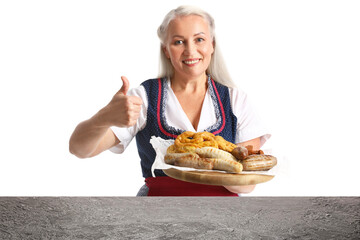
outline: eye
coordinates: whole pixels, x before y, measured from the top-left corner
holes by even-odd
[[[206,40],[203,38],[197,38],[196,41],[198,42],[202,42]]]
[[[176,45],[178,45],[183,44],[183,40],[177,40],[173,43]]]

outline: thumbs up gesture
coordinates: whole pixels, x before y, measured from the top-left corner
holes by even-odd
[[[110,126],[125,127],[129,127],[133,126],[136,122],[140,115],[141,107],[143,103],[142,98],[135,96],[128,96],[127,94],[129,87],[129,80],[124,76],[121,77],[123,84],[121,88],[114,96],[107,106],[100,110],[101,116],[100,118],[103,124]]]
[[[123,82],[123,84],[121,88],[118,92],[119,93],[123,93],[121,94],[126,95],[129,88],[129,81],[125,76],[121,76],[121,78]]]

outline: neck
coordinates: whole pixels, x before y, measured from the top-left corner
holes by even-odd
[[[177,91],[182,91],[186,90],[195,91],[205,89],[207,89],[207,75],[204,73],[203,75],[196,77],[184,77],[174,74],[173,78],[171,78],[171,86],[174,92]]]

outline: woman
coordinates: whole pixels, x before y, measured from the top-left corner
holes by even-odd
[[[235,87],[227,73],[224,63],[221,58],[214,33],[214,21],[208,13],[194,7],[182,6],[169,12],[158,30],[158,35],[161,41],[160,49],[161,55],[161,66],[159,78],[145,81],[140,86],[129,91],[129,80],[122,76],[123,86],[114,96],[108,105],[103,108],[91,118],[79,124],[70,139],[70,152],[81,158],[94,156],[108,149],[121,154],[135,135],[144,178],[146,183],[145,189],[148,196],[235,196],[239,193],[247,193],[252,191],[255,186],[212,186],[183,182],[168,177],[160,170],[155,171],[157,178],[152,178],[150,169],[155,157],[155,152],[149,142],[151,136],[157,136],[167,139],[173,139],[184,131],[191,131],[195,132],[208,131],[223,136],[226,140],[243,145],[253,145],[255,149],[259,149],[269,136],[264,129],[249,106],[245,94]]]

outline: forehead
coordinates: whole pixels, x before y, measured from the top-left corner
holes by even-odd
[[[168,29],[168,36],[170,37],[174,35],[179,35],[183,36],[196,34],[197,33],[202,32],[206,34],[210,34],[209,25],[207,21],[202,17],[197,15],[190,15],[188,16],[183,16],[177,17],[170,22]]]

